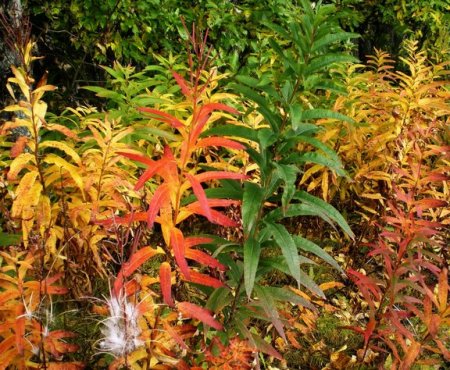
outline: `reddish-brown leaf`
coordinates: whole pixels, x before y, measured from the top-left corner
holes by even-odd
[[[15,158],[23,152],[28,142],[28,137],[24,136],[20,136],[16,141],[12,147],[11,150],[10,154],[12,158]]]
[[[155,163],[155,161],[150,158],[145,156],[141,154],[127,152],[123,152],[119,151],[121,152],[117,152],[117,154],[124,156],[132,160],[146,164],[149,166],[153,166]]]
[[[195,177],[200,183],[203,182],[212,180],[227,179],[244,180],[250,177],[248,176],[243,174],[225,171],[207,171],[209,172],[205,172],[198,174],[196,174]]]
[[[211,222],[218,224],[225,227],[237,227],[240,225],[236,222],[225,215],[215,210],[211,209]],[[193,202],[186,207],[190,212],[201,215],[205,216],[202,208],[198,202]],[[208,204],[211,206],[214,206],[214,204],[221,204],[218,202],[212,202],[212,200],[208,200]],[[231,201],[231,204],[235,204],[236,202]],[[227,200],[223,200],[225,205]],[[218,205],[216,206],[222,206]]]
[[[156,190],[150,202],[148,211],[147,212],[147,218],[148,228],[152,228],[156,217],[159,211],[162,207],[170,202],[170,188],[168,184],[161,184]]]
[[[448,297],[449,286],[448,277],[448,272],[447,268],[444,267],[441,271],[439,275],[438,299],[439,303],[439,311],[441,314],[445,312],[448,306],[448,301],[447,303]]]
[[[167,321],[163,321],[163,325],[164,329],[182,348],[187,350],[189,349],[185,342],[184,342],[182,337],[178,334],[177,330],[170,325]]]
[[[172,307],[174,306],[174,302],[171,295],[171,268],[169,263],[167,262],[163,262],[160,266],[159,272],[159,276],[162,296],[164,301],[167,305]]]
[[[184,124],[179,120],[175,117],[165,112],[156,109],[145,107],[141,107],[137,110],[147,113],[149,113],[162,122],[170,124],[171,126],[175,128],[180,129],[184,128]]]
[[[189,182],[190,182],[195,195],[197,198],[203,211],[203,215],[207,217],[208,220],[212,222],[212,217],[211,212],[205,192],[200,183],[195,177],[187,173],[185,175]]]
[[[157,254],[163,253],[161,248],[154,249],[148,246],[140,249],[132,255],[129,261],[124,263],[121,270],[124,277],[128,277],[131,275],[149,259]]]
[[[213,240],[212,238],[206,237],[189,237],[185,238],[185,244],[186,248],[190,248],[194,246],[211,243]]]
[[[196,120],[194,128],[191,134],[191,138],[192,142],[196,142],[203,129],[205,125],[209,119],[211,113],[215,110],[220,110],[234,114],[240,114],[240,112],[233,108],[221,103],[210,103],[202,106]]]
[[[190,278],[190,272],[185,256],[185,252],[184,237],[181,231],[176,228],[172,228],[170,235],[170,244],[172,248],[174,253],[175,259],[180,269],[184,276],[188,279]]]
[[[215,288],[219,288],[224,286],[224,284],[219,280],[208,275],[200,273],[196,271],[191,270],[190,273],[190,278],[185,280],[198,284],[208,286]]]
[[[143,187],[143,185],[157,173],[161,168],[162,167],[166,165],[166,161],[163,160],[165,159],[163,159],[156,162],[152,165],[148,167],[145,171],[140,177],[135,185],[134,190],[138,190]]]
[[[413,340],[411,344],[406,352],[406,355],[403,360],[399,368],[399,370],[406,370],[411,369],[412,366],[420,353],[421,348],[421,344],[420,343]]]
[[[199,148],[203,148],[212,146],[221,147],[225,147],[238,150],[244,150],[245,146],[242,144],[233,140],[225,138],[219,137],[206,137],[208,138],[201,139],[197,142],[196,147]]]
[[[191,96],[192,94],[191,90],[188,86],[187,83],[181,75],[174,71],[172,71],[172,74],[175,79],[177,83],[180,87],[183,94],[187,97]]]
[[[15,313],[16,317],[15,324],[15,329],[14,327],[15,333],[16,347],[19,355],[22,355],[24,351],[25,333],[25,324],[26,324],[24,315],[25,311],[25,308],[23,304],[20,304],[16,306]],[[1,358],[1,353],[0,356]]]
[[[226,270],[226,266],[225,266],[219,262],[219,261],[208,254],[202,251],[186,247],[186,258],[190,259],[213,268],[217,268],[220,270],[224,271]]]
[[[213,318],[211,311],[196,305],[189,302],[180,302],[177,306],[179,311],[186,317],[193,318],[201,321],[205,324],[218,330],[222,330],[223,328],[222,324],[221,324]]]

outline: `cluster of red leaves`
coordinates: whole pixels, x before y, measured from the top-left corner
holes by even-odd
[[[364,360],[369,348],[378,352],[390,352],[393,357],[393,368],[408,369],[415,363],[430,364],[438,364],[440,356],[449,362],[450,350],[446,343],[444,330],[450,323],[450,306],[449,299],[447,238],[445,212],[448,203],[445,199],[448,191],[448,163],[450,147],[445,145],[439,135],[439,128],[435,122],[429,122],[425,125],[419,119],[407,128],[397,139],[397,162],[392,164],[393,196],[389,200],[378,239],[369,244],[370,250],[368,256],[375,259],[384,270],[380,273],[368,274],[350,269],[348,271],[349,276],[358,287],[369,307],[368,322],[365,327],[352,327],[364,336],[365,348],[360,360]]]

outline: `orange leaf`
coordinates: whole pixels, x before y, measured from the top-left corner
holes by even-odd
[[[420,352],[421,346],[420,342],[412,341],[411,345],[409,346],[407,352],[406,350],[406,355],[401,364],[399,368],[399,370],[407,370],[411,368],[419,354]]]
[[[448,277],[448,272],[447,268],[443,268],[440,273],[439,278],[438,296],[439,304],[439,311],[441,314],[445,312],[447,308],[448,292],[449,288]]]
[[[171,295],[171,268],[169,263],[168,262],[164,262],[160,265],[159,274],[161,290],[164,302],[171,307],[175,306],[174,305],[174,302]]]
[[[208,266],[212,268],[217,268],[222,271],[226,270],[226,266],[225,266],[219,262],[219,261],[208,254],[202,251],[194,249],[188,248],[186,245],[186,253],[185,251],[186,258],[190,259]]]
[[[199,148],[203,148],[211,146],[222,147],[227,147],[233,149],[240,150],[244,150],[245,146],[242,144],[233,140],[225,138],[219,137],[206,137],[208,138],[201,139],[197,142],[196,147]]]
[[[23,315],[25,312],[25,308],[23,304],[18,304],[20,305],[16,306],[15,313],[16,317],[15,324],[15,333],[16,345],[17,351],[19,355],[22,355],[24,351],[25,329],[25,318]]]
[[[185,238],[185,244],[186,248],[190,248],[198,245],[211,243],[213,240],[212,238],[206,237],[187,237],[189,238]]]
[[[116,153],[119,154],[128,158],[132,160],[146,164],[149,166],[153,166],[155,163],[155,161],[150,158],[140,154],[127,152],[120,152],[122,151]]]
[[[200,183],[203,182],[211,180],[225,179],[229,179],[244,180],[250,177],[248,176],[243,174],[230,172],[226,171],[209,171],[200,174],[196,174],[195,177]]]
[[[161,248],[154,249],[150,247],[144,247],[133,254],[128,262],[124,263],[121,270],[124,277],[129,277],[133,273],[141,266],[150,258],[158,254],[164,253]]]
[[[148,211],[147,212],[147,218],[148,228],[152,228],[156,217],[160,209],[166,204],[170,202],[170,188],[168,184],[161,184],[156,190],[150,202]]]
[[[165,321],[163,321],[163,326],[165,331],[184,349],[189,349],[188,347],[183,340],[183,338],[178,334],[176,329],[175,329]]]
[[[190,271],[190,278],[185,280],[198,284],[208,286],[215,288],[219,288],[224,286],[224,284],[219,280],[208,275],[204,274],[194,271]]]
[[[172,228],[170,235],[170,243],[173,250],[176,261],[181,271],[186,278],[190,279],[190,273],[185,256],[185,252],[184,237],[181,231],[176,228]]]
[[[191,303],[187,302],[180,302],[177,306],[179,310],[184,316],[196,319],[201,321],[205,324],[218,330],[222,330],[223,326],[217,321],[213,317],[211,311]]]
[[[179,129],[184,128],[184,124],[179,120],[175,117],[165,112],[163,112],[159,110],[145,107],[141,107],[137,110],[144,112],[149,113],[157,117],[154,117],[162,122],[170,124],[173,127]]]
[[[239,227],[239,224],[235,221],[231,220],[230,218],[223,214],[217,211],[213,210],[211,210],[211,222],[225,227]],[[192,204],[187,207],[191,212],[204,216],[202,209],[200,208],[198,204]]]
[[[191,90],[188,86],[186,82],[183,77],[174,71],[172,71],[172,74],[175,79],[177,83],[180,87],[183,94],[187,97],[188,97],[192,94]]]
[[[188,179],[192,186],[193,191],[197,198],[203,211],[203,215],[205,215],[206,216],[208,220],[212,222],[212,219],[211,210],[208,204],[208,201],[205,192],[200,183],[195,177],[187,173],[185,175],[187,179]]]
[[[194,128],[191,134],[191,142],[196,142],[205,125],[208,121],[211,113],[215,110],[220,110],[228,112],[234,114],[241,114],[237,110],[224,104],[220,103],[209,103],[202,106],[195,122]]]
[[[28,138],[25,136],[20,136],[16,141],[12,147],[11,150],[11,157],[14,158],[15,158],[23,152],[28,142]]]
[[[161,167],[165,165],[165,160],[161,160],[156,162],[148,168],[145,171],[140,177],[134,187],[134,190],[138,190],[143,187],[144,184],[156,174]]]

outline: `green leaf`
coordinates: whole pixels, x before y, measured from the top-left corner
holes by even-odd
[[[282,196],[282,208],[284,213],[287,209],[288,205],[292,199],[295,193],[296,189],[296,185],[295,183],[297,179],[297,175],[299,171],[297,167],[292,165],[287,165],[274,163],[276,169],[275,174],[277,177],[281,179],[284,183],[283,191]]]
[[[351,123],[355,123],[353,119],[343,114],[327,109],[312,109],[304,111],[303,110],[302,119],[305,120],[320,119],[327,118],[334,119]]]
[[[343,270],[336,261],[336,260],[316,244],[309,240],[297,235],[296,234],[293,238],[298,248],[306,252],[312,253],[335,268],[340,272],[344,274]]]
[[[0,246],[2,247],[6,247],[11,246],[20,245],[22,239],[22,235],[20,234],[11,234],[0,232]]]
[[[201,137],[212,136],[225,136],[241,138],[253,141],[258,143],[257,131],[247,127],[243,126],[233,125],[228,124],[226,125],[222,125],[214,127],[202,133]]]
[[[261,251],[259,242],[253,238],[250,238],[245,241],[244,246],[244,283],[246,292],[248,297],[250,298],[254,286],[256,274],[259,262],[260,255],[260,251]]]
[[[257,285],[255,288],[255,292],[259,299],[259,303],[268,317],[268,318],[272,323],[280,335],[285,341],[287,340],[285,334],[282,322],[281,322],[276,305],[270,290],[265,287]]]
[[[271,287],[267,286],[265,289],[275,300],[283,302],[288,302],[301,305],[312,310],[317,310],[309,301],[291,291],[286,288],[275,287]]]
[[[315,52],[324,47],[327,46],[331,45],[337,42],[359,37],[360,35],[356,33],[342,32],[338,32],[340,33],[328,33],[314,41],[311,51]]]
[[[244,182],[244,190],[242,208],[242,218],[244,233],[246,235],[254,235],[256,230],[256,223],[259,217],[259,216],[264,198],[264,193],[262,188],[258,185],[254,183],[248,182]]]
[[[271,233],[273,237],[276,244],[280,247],[289,269],[290,273],[294,278],[300,287],[300,263],[297,248],[293,239],[291,235],[283,225],[274,223],[267,223],[266,227]]]
[[[311,60],[309,65],[305,69],[304,74],[307,76],[311,74],[315,73],[321,70],[321,69],[325,70],[331,67],[332,64],[337,63],[354,63],[359,61],[357,59],[349,55],[339,54],[326,54],[324,55],[320,55],[316,57]]]
[[[125,100],[125,96],[114,91],[109,90],[101,87],[95,86],[85,86],[87,87],[82,87],[83,89],[91,91],[96,93],[96,96],[111,99],[115,101],[122,102]]]
[[[281,119],[277,113],[272,112],[268,102],[260,95],[251,89],[247,87],[242,85],[237,85],[235,84],[230,87],[241,93],[246,97],[258,104],[258,109],[267,121],[271,127],[274,132],[278,132],[278,130],[281,124]]]
[[[293,197],[299,200],[317,210],[318,215],[323,214],[328,218],[332,220],[338,224],[353,240],[354,238],[354,234],[346,221],[336,208],[321,199],[314,196],[304,191],[300,191]]]
[[[221,312],[223,308],[231,304],[233,298],[229,289],[224,287],[220,287],[220,288],[214,290],[210,295],[207,301],[206,306],[206,307],[215,313]]]
[[[283,162],[299,164],[302,163],[313,163],[320,164],[329,168],[335,171],[337,175],[341,176],[345,176],[346,174],[345,170],[342,167],[342,163],[338,160],[333,159],[326,156],[320,153],[314,152],[309,152],[305,153],[294,153],[287,157]]]

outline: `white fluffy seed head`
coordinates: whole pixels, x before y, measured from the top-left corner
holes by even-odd
[[[112,296],[107,302],[110,315],[107,319],[102,322],[104,326],[101,331],[104,337],[99,344],[102,350],[117,356],[122,356],[133,351],[144,344],[140,338],[141,330],[138,324],[138,320],[140,315],[139,311],[133,303],[127,301],[126,298]]]

